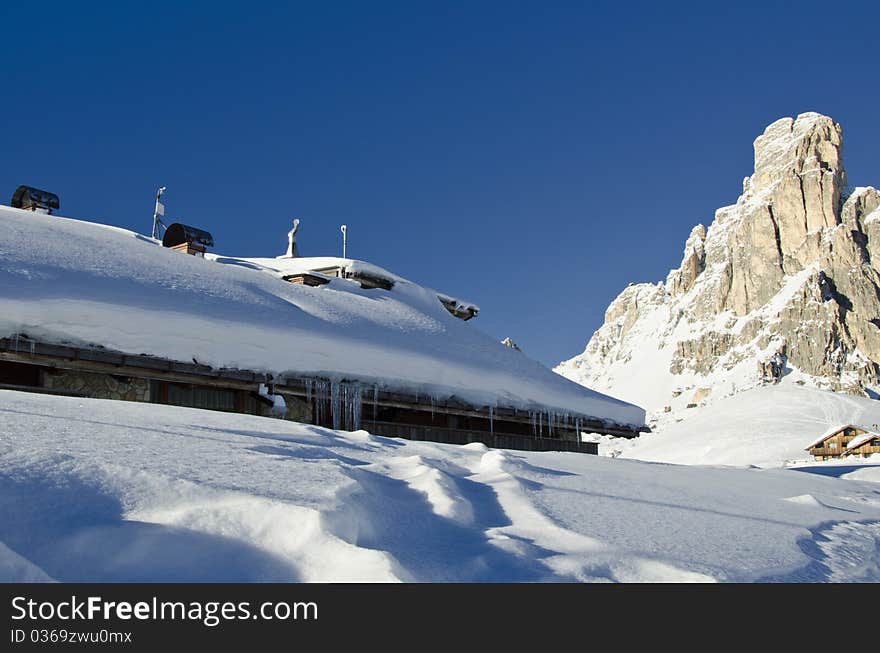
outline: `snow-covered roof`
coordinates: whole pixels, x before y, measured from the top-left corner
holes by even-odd
[[[875,432],[869,431],[857,437],[847,444],[846,450],[848,450],[857,448],[862,445],[870,441],[875,438],[880,439],[880,434]]]
[[[281,276],[324,270],[330,270],[338,268],[353,274],[361,273],[395,282],[406,280],[376,265],[355,259],[334,257],[309,257],[241,258],[227,257],[208,253],[207,257],[222,263],[233,264],[250,264]]]
[[[21,334],[46,342],[101,347],[126,353],[154,355],[175,360],[289,376],[313,376],[375,384],[382,388],[441,398],[456,397],[473,405],[546,410],[605,419],[623,425],[644,425],[644,410],[571,382],[450,314],[438,298],[438,293],[366,263],[344,260],[345,265],[395,277],[393,289],[365,289],[351,280],[334,278],[318,288],[284,282],[279,275],[316,267],[314,259],[251,259],[221,256],[195,257],[163,248],[150,238],[120,228],[0,207],[0,337]],[[329,267],[343,259],[328,258]]]
[[[398,282],[413,283],[375,264],[355,259],[332,257],[296,257],[256,258],[235,258],[208,253],[205,257],[221,263],[258,267],[283,278],[292,275],[308,273],[323,276],[323,273],[338,269],[353,277],[365,276],[385,280],[393,284]],[[437,292],[438,298],[462,310],[471,310],[477,314],[480,309],[477,304],[457,298],[442,292]]]
[[[817,446],[834,435],[847,428],[852,428],[863,430],[862,427],[852,424],[842,424],[830,428],[804,449],[807,450]]]

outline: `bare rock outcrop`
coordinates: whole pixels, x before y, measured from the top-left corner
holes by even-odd
[[[683,388],[714,388],[707,401],[767,381],[758,372],[768,360],[783,361],[779,377],[784,382],[795,381],[846,392],[863,393],[880,384],[880,192],[870,187],[847,190],[841,127],[830,118],[815,112],[775,121],[754,141],[754,169],[735,205],[718,209],[708,229],[698,224],[687,238],[681,265],[669,273],[665,283],[630,285],[608,308],[603,326],[593,335],[583,354],[560,364],[557,371],[581,383],[657,411],[684,398]]]

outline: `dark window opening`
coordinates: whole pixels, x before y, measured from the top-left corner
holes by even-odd
[[[0,361],[0,384],[4,385],[8,385],[32,387],[41,387],[40,370],[40,366],[4,361]]]
[[[172,383],[161,381],[153,381],[151,385],[151,402],[184,407],[253,414],[259,414],[259,407],[255,399],[246,392],[237,390],[196,385]]]

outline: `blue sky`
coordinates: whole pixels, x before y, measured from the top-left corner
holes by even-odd
[[[880,184],[878,103],[877,3],[728,3],[378,2],[365,3],[106,3],[3,3],[0,7],[0,86],[0,124],[4,125],[0,164],[0,196],[24,182],[60,194],[63,214],[149,232],[155,187],[166,184],[168,217],[211,230],[220,253],[245,256],[281,255],[292,217],[303,220],[298,244],[304,256],[341,254],[340,223],[349,224],[349,254],[480,305],[483,313],[471,324],[499,338],[510,336],[533,357],[551,365],[582,350],[610,301],[631,281],[658,281],[677,263],[691,226],[711,221],[715,208],[734,202],[752,165],[752,141],[772,120],[812,109],[830,115],[844,126],[846,164],[852,185]]]

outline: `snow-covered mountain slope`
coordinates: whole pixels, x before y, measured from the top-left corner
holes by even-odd
[[[477,445],[457,446],[379,438],[364,432],[337,432],[280,420],[165,406],[0,391],[0,580],[121,581],[621,581],[880,580],[880,498],[876,484],[799,471],[674,466],[569,453],[506,452]]]
[[[755,140],[755,173],[743,181],[743,192],[735,205],[719,209],[708,229],[698,224],[687,239],[681,266],[671,271],[664,283],[630,285],[608,307],[602,327],[594,333],[583,353],[557,366],[558,373],[596,389],[646,407],[652,422],[660,426],[691,415],[687,406],[707,404],[762,384],[766,379],[860,394],[877,386],[880,354],[880,193],[872,187],[858,188],[847,195],[840,126],[821,114],[808,113],[774,122]]]
[[[49,342],[97,346],[132,354],[149,354],[181,361],[289,375],[317,375],[337,380],[344,379],[440,398],[455,396],[478,406],[501,406],[594,416],[623,424],[643,424],[643,409],[596,393],[568,380],[449,314],[433,291],[399,278],[391,290],[361,288],[357,282],[337,278],[318,288],[288,283],[279,278],[279,270],[249,260],[218,256],[211,259],[182,255],[132,231],[0,206],[0,337],[21,334]],[[376,270],[363,263],[352,262],[362,269]]]
[[[771,467],[811,459],[805,448],[831,427],[851,423],[875,430],[880,423],[880,402],[862,397],[790,384],[754,388],[689,411],[691,415],[681,422],[669,423],[657,433],[643,436],[631,441],[603,438],[600,453],[620,452],[623,457],[680,464],[709,465],[753,465]],[[842,461],[841,465],[858,465],[862,460],[856,458]]]

